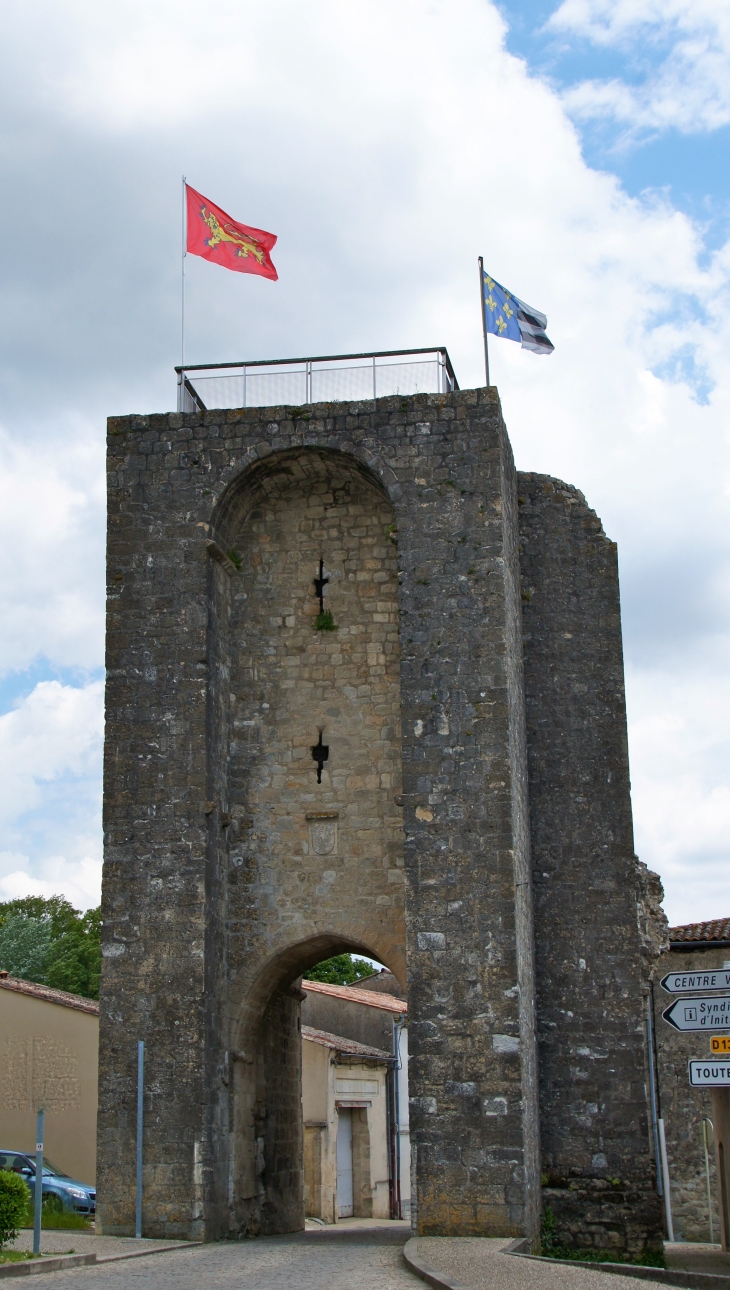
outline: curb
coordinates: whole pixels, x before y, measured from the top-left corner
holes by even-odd
[[[26,1276],[59,1271],[67,1269],[96,1263],[96,1254],[87,1254],[43,1258],[8,1264],[0,1266],[0,1278]]]
[[[516,1239],[500,1253],[556,1266],[574,1267],[618,1275],[628,1276],[652,1282],[680,1287],[684,1290],[730,1290],[730,1277],[719,1274],[691,1272],[681,1270],[646,1267],[621,1263],[597,1262],[577,1260],[563,1260],[533,1255],[519,1247],[527,1244],[526,1239]],[[406,1267],[435,1290],[471,1290],[462,1283],[452,1279],[434,1269],[419,1253],[418,1238],[412,1237],[404,1244],[403,1255]]]
[[[586,1268],[611,1274],[622,1275],[673,1286],[681,1287],[685,1290],[730,1290],[730,1276],[714,1273],[703,1273],[672,1269],[665,1269],[620,1263],[565,1260],[536,1256],[516,1250],[505,1250],[504,1253],[538,1262],[560,1266]]]
[[[417,1237],[411,1237],[405,1244],[403,1248],[403,1258],[409,1270],[436,1290],[470,1290],[463,1283],[449,1278],[435,1270],[419,1253],[419,1243]]]
[[[181,1242],[169,1245],[159,1246],[150,1250],[138,1250],[131,1252],[99,1256],[95,1253],[60,1256],[43,1256],[39,1259],[0,1265],[0,1278],[26,1276],[59,1271],[85,1265],[102,1265],[108,1262],[140,1258],[182,1249],[200,1248],[200,1242]]]
[[[148,1250],[139,1250],[131,1252],[95,1256],[97,1264],[103,1264],[107,1262],[125,1260],[151,1256],[157,1254],[165,1253],[183,1249],[201,1248],[203,1243],[194,1241],[187,1241],[163,1246],[158,1246],[154,1249]]]

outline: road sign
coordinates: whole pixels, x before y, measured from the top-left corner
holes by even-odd
[[[671,994],[678,994],[689,992],[723,990],[730,990],[730,968],[719,968],[692,972],[672,972],[663,977],[660,983],[663,989]]]
[[[718,1036],[712,1034],[710,1041],[711,1052],[715,1054],[730,1054],[730,1035]]]
[[[730,994],[720,996],[701,996],[677,999],[662,1014],[664,1020],[679,1031],[697,1031],[728,1030],[730,1026]]]
[[[689,1081],[691,1086],[698,1087],[730,1087],[730,1063],[698,1060],[689,1060]]]

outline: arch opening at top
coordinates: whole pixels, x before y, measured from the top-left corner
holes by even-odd
[[[380,461],[372,458],[369,465],[354,454],[338,449],[310,445],[275,451],[239,470],[228,482],[211,515],[211,531],[227,546],[235,537],[248,512],[259,504],[273,500],[291,488],[320,487],[323,482],[350,492],[356,480],[383,495],[383,500],[392,505],[385,479],[392,474]]]
[[[380,962],[394,974],[404,998],[406,991],[404,947],[381,946],[366,944],[349,934],[331,930],[319,932],[293,944],[284,945],[263,964],[256,979],[246,983],[245,991],[237,982],[232,982],[231,992],[232,1048],[245,1047],[256,1034],[268,1006],[278,993],[285,992],[319,962],[342,953],[353,953]]]

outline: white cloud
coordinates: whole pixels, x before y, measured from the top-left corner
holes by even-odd
[[[723,916],[730,907],[730,866],[728,862],[728,838],[730,834],[730,786],[727,775],[730,752],[730,692],[713,677],[702,674],[698,666],[692,676],[677,677],[676,672],[656,670],[653,674],[628,672],[628,690],[634,718],[629,726],[637,849],[662,872],[667,889],[666,911],[672,925]]]
[[[3,901],[17,899],[31,895],[47,897],[63,894],[75,908],[82,910],[96,906],[100,903],[102,864],[101,859],[88,856],[70,860],[63,856],[51,856],[33,865],[30,858],[22,854],[0,852],[0,897]]]
[[[0,718],[0,819],[5,847],[0,854],[0,899],[10,899],[27,894],[64,895],[77,907],[84,908],[99,902],[101,874],[100,781],[103,730],[103,682],[93,682],[79,688],[52,681],[39,683],[27,698]]]
[[[237,217],[276,231],[280,281],[273,285],[188,259],[188,357],[195,361],[448,343],[462,387],[482,383],[481,332],[476,300],[476,255],[510,289],[547,312],[556,354],[541,360],[503,341],[492,344],[492,363],[519,466],[558,475],[581,487],[620,547],[627,656],[631,664],[632,767],[641,858],[662,871],[674,910],[711,875],[712,915],[722,901],[730,912],[730,884],[713,888],[730,765],[721,708],[709,700],[725,682],[726,656],[706,645],[729,634],[730,511],[730,247],[705,257],[700,230],[666,201],[631,200],[612,176],[589,170],[561,97],[504,50],[504,22],[487,0],[369,0],[369,4],[277,0],[259,9],[224,0],[213,21],[193,0],[120,0],[112,9],[86,0],[32,0],[7,14],[0,92],[7,97],[2,143],[7,180],[18,201],[0,208],[0,327],[5,355],[7,514],[0,550],[0,599],[9,627],[4,665],[19,668],[38,652],[67,665],[93,666],[102,658],[102,432],[105,413],[170,408],[178,346],[179,173]],[[99,699],[75,689],[74,696],[40,692],[15,720],[2,757],[17,788],[5,792],[8,850],[31,858],[6,871],[5,882],[53,882],[47,857],[62,855],[69,866],[98,861],[98,835]],[[664,63],[624,113],[649,110],[649,92],[681,121],[711,122],[724,109],[725,18],[710,3],[655,5],[561,5],[559,22],[596,43],[654,41]],[[674,759],[661,767],[656,752],[673,739]],[[670,72],[689,106],[673,106]],[[37,820],[33,849],[23,831]]]
[[[10,712],[0,716],[0,821],[6,822],[23,814],[40,803],[43,785],[69,775],[76,777],[98,773],[103,736],[103,682],[92,682],[82,688],[61,685],[58,681],[40,682],[28,697]]]
[[[716,129],[730,122],[730,10],[723,0],[564,0],[546,23],[546,30],[583,38],[602,48],[618,48],[628,53],[645,74],[637,85],[617,78],[585,81],[567,90],[563,98],[568,109],[577,119],[610,118],[625,127],[625,137],[672,127],[687,133]]]
[[[4,626],[0,642],[0,674],[10,669],[23,669],[41,654],[60,665],[90,668],[103,664],[104,528],[105,491],[103,441],[86,427],[66,422],[53,435],[21,437],[0,428],[0,614]]]

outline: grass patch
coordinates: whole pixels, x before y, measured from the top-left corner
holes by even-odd
[[[39,1257],[32,1254],[32,1252],[0,1250],[0,1264],[24,1261]]]
[[[42,1230],[74,1230],[90,1232],[94,1230],[91,1223],[83,1215],[65,1211],[61,1213],[42,1214]],[[24,1229],[32,1229],[34,1225],[32,1216],[23,1223]]]
[[[64,1209],[56,1197],[52,1197],[55,1203],[44,1202],[42,1209],[42,1230],[73,1230],[90,1232],[94,1230],[91,1223],[84,1215]],[[32,1229],[34,1225],[34,1214],[31,1206],[26,1211],[25,1217],[22,1225],[24,1229]]]
[[[633,1257],[609,1250],[578,1249],[572,1247],[552,1245],[547,1248],[543,1246],[541,1250],[541,1256],[564,1260],[597,1263],[607,1262],[639,1266],[665,1268],[665,1258],[663,1252],[646,1252],[638,1257]]]
[[[315,620],[314,627],[316,631],[334,631],[338,630],[337,624],[335,624],[332,611],[326,610],[318,614]]]

